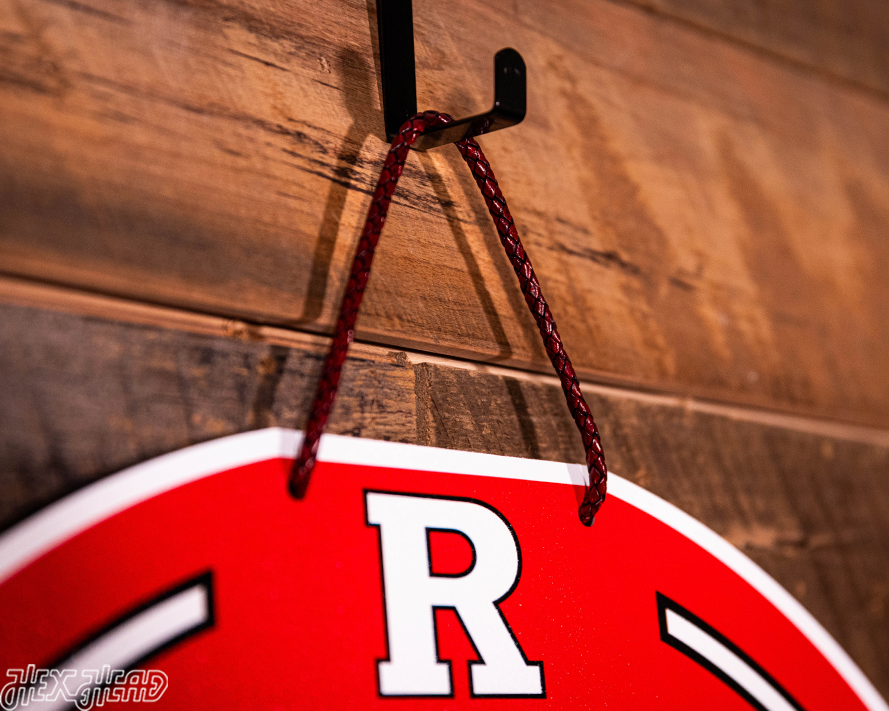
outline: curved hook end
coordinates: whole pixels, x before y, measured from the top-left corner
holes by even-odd
[[[494,110],[508,114],[514,125],[522,121],[526,115],[527,95],[527,72],[525,63],[519,52],[511,48],[506,48],[499,51],[495,56],[495,93]]]

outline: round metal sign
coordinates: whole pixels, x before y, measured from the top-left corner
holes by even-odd
[[[576,513],[583,467],[332,436],[323,439],[318,468],[304,501],[287,495],[286,473],[300,433],[270,428],[194,446],[121,471],[59,501],[0,535],[0,673],[5,672],[0,708],[80,708],[151,703],[155,709],[473,708],[721,709],[783,711],[889,708],[848,656],[813,618],[766,573],[715,533],[666,502],[615,475],[609,479],[609,498],[591,530],[578,524]]]

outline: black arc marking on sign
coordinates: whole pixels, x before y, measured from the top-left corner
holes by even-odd
[[[736,692],[758,711],[805,711],[798,701],[764,669],[739,647],[711,626],[685,608],[661,593],[656,592],[660,633],[661,640],[682,653],[706,669]]]
[[[166,590],[124,613],[87,637],[45,668],[56,670],[74,670],[79,674],[84,670],[98,670],[107,667],[114,670],[131,671],[156,655],[215,625],[215,609],[212,571],[206,571]],[[72,704],[61,699],[38,706],[49,708],[68,708]],[[91,690],[103,687],[102,681],[92,686]]]
[[[163,634],[149,643],[144,638],[140,646],[129,649],[127,659],[120,660],[121,666],[114,667],[111,661],[105,662],[113,667],[129,670],[138,666],[149,659],[205,629],[213,628],[215,621],[215,608],[214,604],[212,571],[208,571],[167,589],[116,618],[78,644],[48,668],[63,668],[84,653],[98,648],[114,634],[123,631],[128,625],[150,620],[148,615],[162,611],[165,605],[167,610],[171,610],[178,603],[184,608],[189,596],[194,596],[195,602],[202,601],[204,605],[190,605],[189,609],[181,609],[180,614],[165,615],[165,626],[157,631]]]

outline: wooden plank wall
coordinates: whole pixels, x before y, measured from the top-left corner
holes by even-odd
[[[687,23],[699,29],[716,33],[727,39],[736,40],[759,52],[775,55],[805,71],[825,74],[836,80],[871,91],[884,97],[889,96],[889,5],[871,0],[830,0],[815,2],[808,0],[774,0],[770,2],[746,3],[729,0],[627,0],[633,4]]]
[[[521,126],[483,139],[597,416],[611,467],[695,515],[748,553],[808,607],[889,697],[889,115],[889,18],[879,0],[846,3],[557,0],[415,2],[420,104],[464,116],[490,103],[492,54],[505,45],[521,50],[529,67],[529,115]],[[0,0],[0,526],[122,466],[198,441],[271,424],[301,427],[372,185],[386,148],[382,134],[373,0],[309,2],[244,0]],[[546,459],[580,461],[580,443],[481,200],[454,149],[411,156],[380,250],[331,430],[361,436]]]

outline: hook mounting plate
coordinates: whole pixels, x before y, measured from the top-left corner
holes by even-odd
[[[417,112],[417,101],[412,4],[412,0],[377,0],[377,10],[383,109],[387,138],[391,141],[403,123]],[[495,54],[494,89],[494,105],[488,112],[466,118],[429,130],[417,140],[412,148],[421,151],[510,127],[522,121],[526,112],[526,67],[520,53],[508,47]]]

